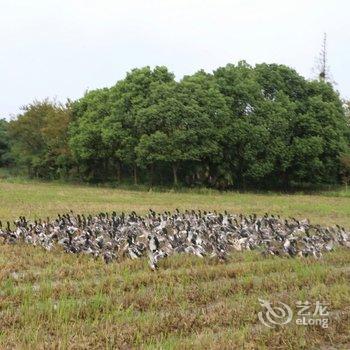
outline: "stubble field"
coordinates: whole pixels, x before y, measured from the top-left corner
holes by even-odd
[[[146,260],[128,261],[106,265],[103,261],[64,253],[60,249],[49,252],[30,246],[0,244],[0,348],[72,348],[76,349],[95,348],[155,348],[164,349],[183,348],[251,349],[262,348],[288,349],[333,348],[346,349],[350,347],[350,251],[340,249],[325,255],[323,259],[262,257],[258,252],[234,252],[227,263],[181,255],[161,261],[158,272],[151,272]],[[287,217],[309,218],[312,222],[327,225],[339,224],[350,228],[350,197],[340,193],[311,195],[217,193],[209,191],[177,193],[173,192],[142,192],[62,184],[26,182],[16,183],[1,181],[0,186],[0,220],[5,221],[24,215],[30,219],[52,217],[70,210],[80,213],[97,213],[103,211],[129,212],[133,210],[141,214],[152,208],[156,211],[180,209],[201,209],[260,215],[268,212]],[[258,298],[278,302],[284,302],[294,310],[297,300],[329,303],[329,327],[297,325],[294,321],[271,329],[261,324],[257,314],[262,310]]]

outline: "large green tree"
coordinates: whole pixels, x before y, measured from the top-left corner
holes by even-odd
[[[254,69],[243,62],[236,66],[230,65],[218,69],[214,74],[222,91],[231,107],[231,130],[227,145],[227,158],[236,181],[239,186],[249,185],[274,187],[279,186],[288,186],[292,183],[307,183],[336,182],[339,178],[339,156],[346,147],[346,132],[347,128],[339,97],[329,84],[322,82],[308,82],[295,71],[283,65],[265,64],[257,65]]]
[[[158,122],[149,120],[144,113],[156,103],[154,93],[154,91],[161,90],[163,86],[174,84],[174,76],[165,66],[157,66],[152,70],[149,66],[138,69],[133,69],[119,85],[117,91],[117,98],[114,99],[115,107],[112,113],[113,120],[122,120],[122,125],[127,131],[127,136],[123,143],[123,159],[127,166],[132,168],[134,183],[138,183],[138,165],[145,165],[146,163],[139,162],[136,149],[143,135],[147,133]],[[154,167],[151,164],[151,177],[153,178]],[[145,125],[145,120],[147,120],[148,125]]]
[[[211,76],[203,72],[199,72],[193,76],[185,77],[180,83],[170,82],[152,87],[151,97],[152,104],[140,110],[137,116],[137,125],[143,134],[136,149],[139,164],[153,166],[158,163],[169,164],[172,170],[174,184],[178,185],[178,172],[180,168],[191,183],[195,176],[201,177],[200,172],[204,173],[203,179],[207,181],[210,174],[210,163],[217,163],[219,159],[223,159],[220,144],[224,136],[224,130],[228,121],[228,111],[224,100]]]
[[[106,180],[109,158],[112,153],[110,148],[103,141],[102,133],[103,129],[103,120],[110,115],[110,89],[105,88],[92,91],[86,93],[84,97],[76,101],[72,105],[72,121],[69,127],[69,145],[77,165],[80,176],[89,180]]]
[[[335,183],[339,181],[340,165],[339,156],[346,151],[348,142],[346,136],[348,129],[343,109],[338,95],[329,83],[315,81],[308,83],[307,99],[304,104],[304,109],[303,113],[298,114],[293,124],[292,129],[293,140],[292,145],[293,161],[291,170],[293,181],[298,182],[323,183]]]
[[[70,109],[69,104],[63,105],[46,99],[42,101],[36,101],[28,105],[23,108],[23,113],[9,123],[8,130],[12,145],[11,152],[19,167],[24,167],[30,176],[43,177],[47,178],[65,176],[70,168],[70,151],[67,144],[68,138],[68,126],[70,122]]]

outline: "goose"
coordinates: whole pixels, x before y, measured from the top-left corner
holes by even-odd
[[[149,248],[152,253],[157,252],[155,251],[159,250],[159,242],[158,238],[154,235],[150,235],[148,236],[149,244]]]
[[[186,210],[182,212],[177,208],[173,213],[166,211],[160,214],[150,208],[146,216],[140,216],[134,211],[130,213],[102,212],[94,216],[90,214],[76,214],[72,211],[57,214],[56,218],[38,219],[30,222],[24,215],[13,221],[12,229],[9,221],[4,225],[0,220],[0,241],[4,244],[13,244],[22,242],[43,248],[50,251],[57,245],[62,247],[69,254],[86,254],[96,259],[100,257],[108,264],[124,256],[133,259],[139,259],[144,256],[149,256],[149,264],[152,270],[157,270],[161,259],[173,254],[182,253],[192,254],[200,257],[209,256],[225,261],[231,251],[240,251],[258,249],[265,255],[276,255],[292,257],[313,256],[318,259],[322,257],[322,253],[333,250],[339,245],[350,248],[350,232],[341,226],[327,227],[312,224],[306,219],[283,219],[278,215],[266,213],[260,218],[254,213],[246,216],[242,214],[234,215],[227,212]]]

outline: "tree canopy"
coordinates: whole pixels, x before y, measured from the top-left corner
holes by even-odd
[[[350,132],[348,112],[330,83],[322,81],[309,81],[287,66],[275,64],[259,64],[253,67],[243,61],[236,65],[230,64],[219,68],[211,74],[200,71],[176,81],[174,75],[165,67],[134,69],[112,87],[89,91],[81,98],[63,105],[46,100],[28,105],[18,117],[9,123],[0,122],[0,143],[0,165],[5,166],[10,153],[17,166],[26,169],[29,175],[43,177],[76,177],[89,181],[129,181],[153,184],[197,185],[221,188],[287,188],[296,184],[338,184],[344,176],[344,169],[349,152]]]
[[[33,176],[45,178],[52,178],[65,175],[70,167],[70,151],[68,147],[68,126],[70,122],[70,113],[68,107],[48,100],[38,101],[23,107],[23,113],[18,116],[17,119],[10,121],[8,127],[8,133],[11,140],[11,152],[18,167],[24,170],[29,176]]]

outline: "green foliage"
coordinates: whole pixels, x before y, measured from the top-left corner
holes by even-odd
[[[223,137],[223,132],[228,122],[228,110],[222,97],[210,76],[200,72],[191,77],[186,77],[179,83],[164,84],[153,89],[152,94],[152,105],[141,110],[138,114],[138,127],[144,132],[136,149],[139,165],[153,165],[161,163],[171,164],[173,175],[174,185],[178,183],[177,174],[179,167],[188,165],[205,167],[213,159],[220,157],[220,148],[219,143]],[[188,166],[186,174],[189,177],[194,177],[194,172]]]
[[[347,187],[350,182],[350,153],[346,154],[345,153],[340,156],[341,167],[342,167],[341,171],[342,179],[345,185],[347,190]]]
[[[101,177],[101,174],[111,153],[103,141],[102,134],[104,117],[105,118],[110,114],[109,93],[109,89],[105,89],[97,90],[86,93],[84,97],[72,104],[72,122],[69,127],[69,146],[75,159],[81,173],[88,179]]]
[[[10,152],[10,138],[8,134],[8,123],[5,119],[0,119],[0,167],[3,167],[7,166],[11,164],[12,160]]]
[[[66,174],[71,166],[71,160],[70,151],[67,146],[68,136],[67,132],[70,121],[70,115],[69,106],[64,106],[48,100],[36,101],[23,108],[24,112],[15,119],[9,123],[8,130],[11,140],[11,152],[16,162],[17,166],[24,167],[29,175],[44,178],[51,178],[60,177]]]
[[[279,186],[287,187],[293,183],[334,183],[339,181],[339,154],[346,149],[347,145],[346,137],[347,127],[339,98],[330,85],[323,82],[308,82],[287,66],[262,64],[252,68],[244,63],[240,63],[237,67],[230,65],[218,69],[214,74],[217,78],[222,92],[231,104],[232,116],[232,129],[231,136],[228,141],[228,160],[231,165],[231,170],[240,186],[248,185],[274,187]]]
[[[272,64],[259,64],[253,67],[242,61],[236,65],[230,64],[219,68],[212,74],[200,71],[179,81],[164,67],[134,69],[112,87],[90,91],[66,108],[45,101],[31,105],[14,121],[10,122],[11,151],[18,165],[25,166],[31,175],[42,177],[57,177],[65,169],[64,173],[77,174],[82,180],[95,181],[132,181],[147,184],[201,186],[223,188],[286,188],[298,184],[334,184],[340,182],[344,172],[343,154],[348,154],[350,135],[348,108],[344,108],[337,94],[329,83],[318,81],[307,81],[294,70],[284,65]]]

